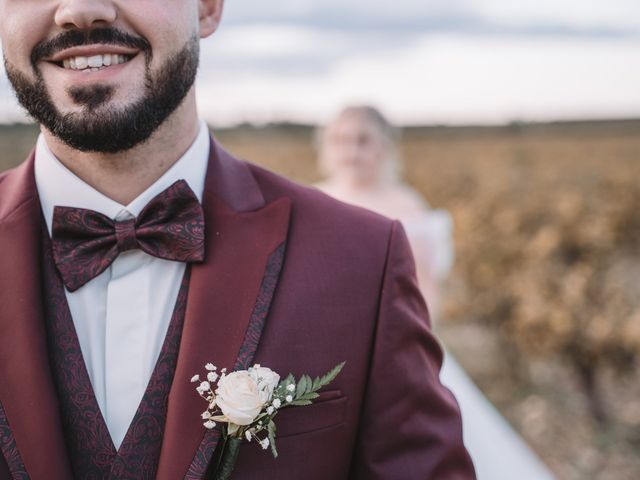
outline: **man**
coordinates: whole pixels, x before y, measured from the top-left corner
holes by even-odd
[[[345,205],[231,157],[209,135],[197,116],[194,88],[199,40],[216,32],[224,0],[0,0],[0,32],[7,73],[21,103],[42,127],[34,153],[19,167],[0,179],[0,478],[63,479],[80,478],[157,479],[210,478],[219,432],[204,429],[200,415],[205,406],[188,379],[210,361],[220,368],[243,369],[256,362],[282,373],[320,375],[341,361],[348,362],[339,377],[310,407],[285,409],[276,417],[279,454],[276,460],[252,444],[242,445],[234,479],[426,479],[473,479],[473,468],[462,443],[460,418],[454,399],[437,380],[442,354],[429,328],[427,310],[416,288],[413,264],[404,233],[397,223]]]

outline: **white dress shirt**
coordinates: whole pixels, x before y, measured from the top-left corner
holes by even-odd
[[[97,401],[116,449],[120,446],[143,396],[159,355],[171,318],[185,269],[186,264],[153,257],[140,250],[132,250],[120,254],[108,269],[74,292],[65,292],[86,366]],[[38,139],[35,156],[35,180],[48,230],[51,235],[54,206],[78,207],[97,211],[117,221],[136,217],[151,199],[178,180],[184,179],[201,202],[209,155],[210,143],[207,126],[202,122],[198,136],[188,151],[158,180],[129,204],[124,206],[100,193],[68,170],[51,152],[42,136]]]

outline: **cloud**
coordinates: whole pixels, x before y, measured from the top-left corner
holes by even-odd
[[[640,3],[635,0],[611,0],[607,1],[591,0],[541,0],[522,2],[515,2],[511,0],[478,0],[477,3],[483,16],[499,22],[504,22],[517,26],[534,23],[539,24],[563,24],[575,30],[586,29],[622,31],[637,34],[640,29]]]
[[[365,53],[380,53],[400,50],[409,46],[415,39],[415,35],[393,35],[385,32],[371,33],[356,33],[345,31],[328,31],[321,29],[293,25],[252,24],[226,27],[202,44],[201,78],[207,78],[270,73],[310,75],[325,74],[332,64],[338,60]]]
[[[366,0],[336,1],[235,0],[228,5],[222,29],[203,48],[200,96],[203,114],[215,122],[291,119],[314,121],[325,118],[343,102],[370,101],[384,106],[399,122],[497,122],[515,119],[632,115],[640,113],[640,103],[634,82],[638,80],[640,3],[635,0],[611,0],[605,3],[594,0],[543,0],[515,2],[511,0],[398,0],[391,2]]]
[[[640,1],[636,0],[420,0],[349,0],[229,0],[220,31],[203,42],[198,94],[204,117],[215,122],[250,120],[295,119],[314,121],[324,118],[344,101],[371,101],[384,106],[399,121],[497,121],[518,118],[555,118],[559,116],[624,115],[640,114],[637,84],[640,80]],[[0,81],[0,120],[23,118],[4,77]]]
[[[200,83],[199,96],[202,115],[213,123],[221,125],[244,121],[294,120],[310,122],[324,121],[345,103],[373,103],[380,106],[398,123],[497,123],[515,120],[544,120],[568,118],[634,116],[640,112],[640,43],[617,39],[585,39],[521,37],[506,43],[503,38],[455,35],[425,35],[400,51],[368,52],[340,58],[331,63],[325,73],[316,75],[281,74],[270,72]]]
[[[297,0],[293,2],[286,0],[235,0],[228,4],[224,22],[232,26],[254,23],[286,24],[330,30],[391,32],[398,34],[410,32],[417,33],[429,33],[476,32],[480,34],[495,33],[514,35],[537,35],[622,36],[638,35],[640,31],[640,3],[635,0],[612,0],[605,2],[594,0],[541,0],[533,1],[489,0],[399,0],[392,2],[377,0],[352,0],[345,2],[334,0]]]

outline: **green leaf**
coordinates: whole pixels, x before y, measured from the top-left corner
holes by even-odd
[[[229,423],[227,428],[229,429],[227,431],[229,436],[233,438],[238,436],[237,434],[241,427],[238,425],[231,423]]]
[[[312,392],[313,382],[310,376],[308,375],[304,375],[305,381],[306,382],[305,387],[305,392]]]
[[[293,400],[293,401],[287,404],[287,406],[302,406],[311,405],[312,403],[312,401],[310,400],[298,399],[297,400]]]
[[[295,380],[294,379],[293,374],[289,373],[285,378],[281,379],[278,385],[278,388],[284,388],[290,383]]]
[[[307,381],[306,378],[307,378],[304,374],[299,380],[297,386],[295,394],[296,397],[300,397],[306,390]]]
[[[302,396],[297,398],[296,400],[313,400],[319,396],[319,394],[314,392],[309,392],[302,395]]]
[[[320,379],[318,388],[324,387],[333,381],[337,376],[340,372],[344,366],[346,362],[342,362],[335,367],[329,372]]]

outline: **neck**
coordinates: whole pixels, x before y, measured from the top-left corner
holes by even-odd
[[[365,179],[344,178],[338,177],[333,180],[335,187],[344,191],[362,194],[379,191],[385,186],[385,182],[376,176],[372,176],[372,177]]]
[[[127,205],[156,181],[173,165],[178,161],[194,142],[199,130],[199,124],[195,102],[195,96],[192,90],[181,105],[152,135],[148,140],[130,150],[114,154],[105,154],[93,152],[82,152],[74,149],[65,144],[43,127],[42,132],[51,151],[68,169],[85,182],[106,196],[123,205]]]

